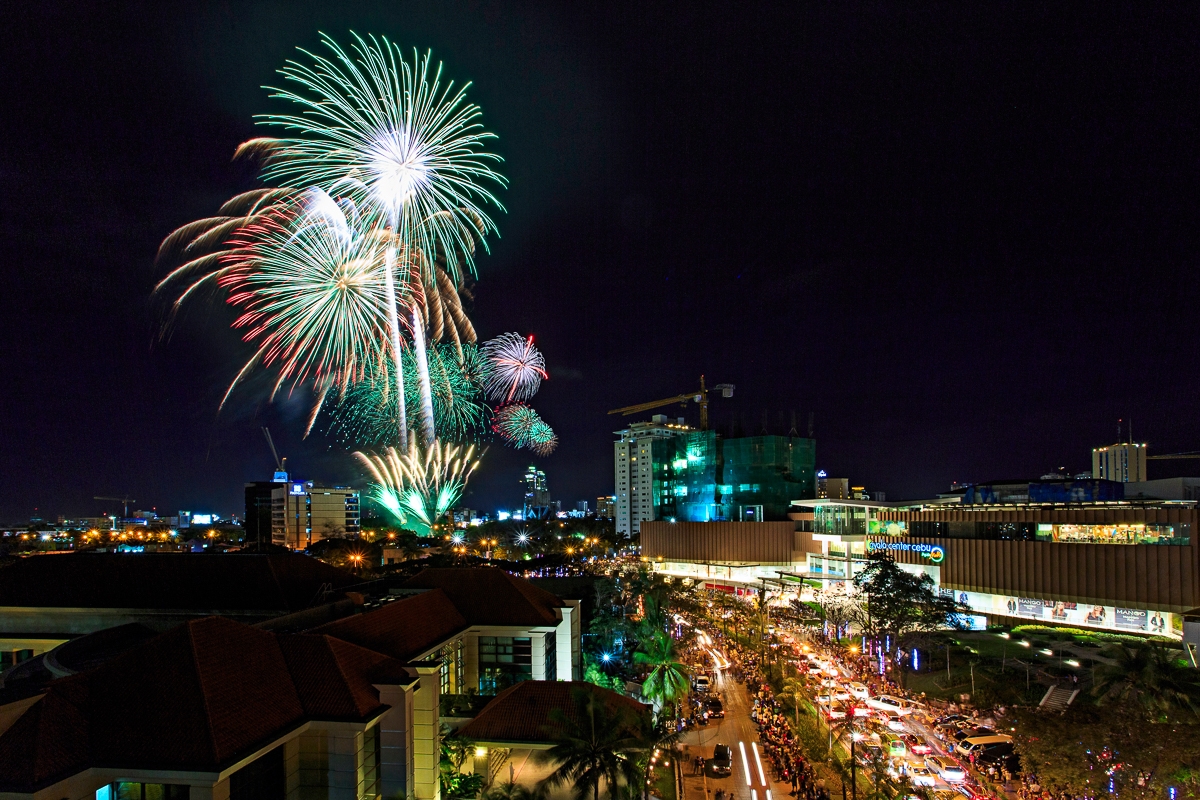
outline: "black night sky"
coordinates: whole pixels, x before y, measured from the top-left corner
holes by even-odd
[[[713,402],[714,421],[785,432],[795,409],[802,430],[814,413],[818,466],[897,499],[929,496],[950,483],[1089,469],[1089,448],[1112,441],[1122,416],[1157,454],[1200,449],[1196,339],[1200,124],[1199,7],[1185,4],[788,4],[520,3],[135,3],[83,2],[7,3],[0,12],[0,69],[4,90],[0,128],[1,426],[0,522],[112,510],[91,496],[130,493],[142,507],[240,512],[242,481],[269,477],[273,462],[258,428],[267,424],[297,477],[353,481],[360,474],[342,447],[320,434],[301,441],[306,396],[265,404],[252,385],[219,414],[216,406],[246,353],[222,304],[192,307],[166,342],[157,342],[154,252],[165,234],[256,184],[252,166],[230,162],[236,144],[257,134],[252,116],[269,108],[263,88],[296,46],[317,47],[317,34],[382,33],[407,47],[432,48],[452,78],[470,79],[511,181],[491,255],[482,257],[474,322],[485,338],[510,330],[535,334],[553,374],[534,402],[562,439],[555,455],[538,460],[563,506],[612,492],[612,419],[606,410],[691,390],[700,376],[738,385],[734,400]],[[518,475],[529,457],[493,445],[464,504],[485,509],[519,501]],[[1151,462],[1151,478],[1196,471],[1185,462]]]

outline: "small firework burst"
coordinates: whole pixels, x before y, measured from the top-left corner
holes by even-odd
[[[526,337],[516,333],[505,333],[485,343],[481,348],[485,372],[484,377],[486,393],[489,399],[505,403],[529,399],[538,391],[541,381],[548,378],[544,357],[534,345],[532,336]]]
[[[558,440],[553,430],[538,414],[535,410],[523,403],[511,403],[496,410],[493,419],[493,429],[502,439],[513,447],[529,449],[537,455],[546,456],[551,454],[557,446]]]

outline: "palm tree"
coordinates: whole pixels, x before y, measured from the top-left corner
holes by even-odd
[[[1148,715],[1159,717],[1178,711],[1193,716],[1200,712],[1200,683],[1195,672],[1182,664],[1174,652],[1159,642],[1140,642],[1133,644],[1117,643],[1102,651],[1113,663],[1096,665],[1095,680],[1092,690],[1100,705],[1110,702],[1132,703],[1141,707]]]
[[[657,756],[664,751],[672,753],[681,733],[675,727],[664,720],[652,720],[644,716],[638,734],[640,742],[638,749],[634,755],[634,761],[639,773],[641,792],[644,798],[649,798],[650,778],[650,768]],[[662,758],[663,765],[669,768],[669,758]]]
[[[510,781],[496,786],[484,793],[483,797],[487,800],[535,800],[534,792],[523,786],[512,781]]]
[[[576,800],[584,800],[590,793],[593,800],[599,800],[601,783],[607,784],[609,796],[615,800],[621,784],[630,785],[640,777],[633,754],[639,751],[643,744],[636,723],[618,708],[607,703],[593,690],[581,689],[574,693],[575,719],[568,718],[556,709],[551,716],[564,724],[566,729],[564,737],[548,750],[538,752],[534,757],[540,762],[557,764],[555,770],[540,782],[538,788],[540,792],[558,786],[573,786]]]
[[[799,712],[803,703],[807,702],[806,680],[800,675],[788,678],[784,681],[782,690],[778,697],[789,702],[794,707],[795,726],[799,728]]]
[[[662,707],[675,704],[686,694],[690,681],[690,675],[685,665],[677,660],[673,639],[662,631],[658,631],[642,642],[639,650],[634,653],[635,663],[651,666],[651,671],[643,682],[643,696]]]

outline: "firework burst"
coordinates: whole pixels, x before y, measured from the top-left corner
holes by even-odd
[[[388,447],[383,453],[373,454],[358,452],[354,453],[367,468],[375,482],[374,495],[376,500],[403,524],[416,524],[427,535],[433,526],[452,509],[458,501],[467,482],[478,465],[474,446],[455,445],[436,441],[427,447],[420,447],[413,440],[405,452]]]
[[[251,140],[241,151],[261,153],[265,157],[264,178],[283,186],[301,187],[320,186],[336,196],[346,196],[378,225],[391,227],[403,249],[413,251],[424,264],[426,284],[436,286],[435,254],[441,254],[451,277],[457,282],[465,271],[472,272],[476,236],[497,230],[485,211],[487,205],[503,208],[487,186],[504,186],[507,180],[492,168],[503,159],[484,148],[493,135],[480,125],[480,109],[466,100],[467,83],[459,87],[443,78],[441,64],[414,52],[410,63],[398,46],[385,39],[355,36],[348,53],[328,36],[322,36],[329,57],[303,51],[308,63],[291,60],[280,72],[289,88],[272,88],[272,96],[300,109],[296,112],[259,116],[261,124],[278,127],[295,136]]]
[[[548,424],[544,422],[534,409],[523,403],[511,403],[496,410],[493,419],[493,430],[510,445],[517,448],[526,448],[541,456],[550,455],[557,446],[558,440],[556,435]]]
[[[505,403],[529,399],[539,390],[541,381],[548,378],[544,357],[534,345],[532,335],[526,338],[516,333],[505,333],[485,343],[481,348],[485,371],[484,377],[486,393],[489,399]]]
[[[279,368],[273,394],[283,383],[297,384],[311,379],[320,396],[376,373],[386,361],[387,306],[382,292],[383,250],[378,239],[355,229],[328,196],[316,191],[302,206],[277,211],[239,229],[222,258],[217,284],[228,291],[228,302],[243,309],[233,326],[245,329],[244,340],[255,343],[257,349],[230,386],[231,390],[256,365]]]

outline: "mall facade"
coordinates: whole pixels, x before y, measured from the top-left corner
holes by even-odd
[[[1032,622],[1188,639],[1200,643],[1200,553],[1196,541],[1197,511],[1195,502],[1102,500],[990,503],[962,502],[966,495],[916,503],[890,503],[848,500],[804,500],[794,503],[790,522],[760,523],[646,522],[641,531],[642,554],[659,572],[702,582],[709,587],[738,592],[765,588],[799,591],[805,584],[840,587],[867,566],[869,553],[887,550],[906,570],[929,574],[940,590],[972,608],[971,625]]]

